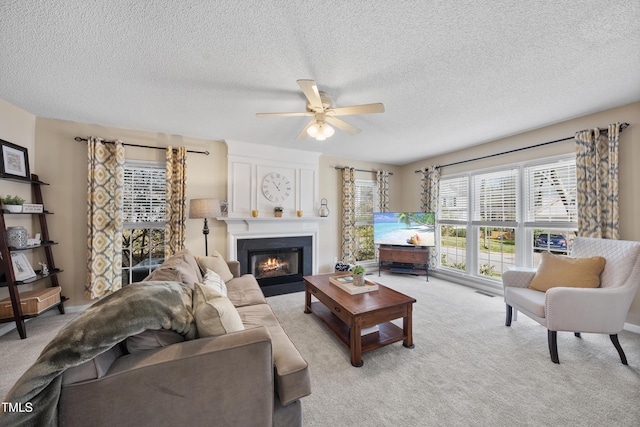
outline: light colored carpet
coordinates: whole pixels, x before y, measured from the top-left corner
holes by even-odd
[[[369,278],[416,298],[413,326],[415,349],[408,349],[397,343],[363,355],[364,367],[351,367],[348,350],[310,314],[304,314],[304,294],[300,293],[269,297],[268,301],[285,329],[310,366],[312,378],[312,394],[302,400],[304,426],[534,426],[640,426],[640,335],[622,331],[620,341],[626,353],[629,366],[623,366],[607,335],[584,334],[582,339],[575,338],[572,333],[558,333],[560,365],[553,364],[548,357],[546,329],[521,314],[511,328],[504,327],[504,304],[501,297],[487,297],[471,288],[432,278],[428,283],[421,277],[383,273],[381,279],[374,275]],[[61,315],[51,312],[27,323],[28,339],[20,340],[15,330],[0,338],[0,393],[3,397],[12,385],[36,358],[44,346],[75,315]]]
[[[471,288],[432,278],[427,284],[423,277],[383,273],[383,277],[371,276],[374,280],[415,298],[413,326],[414,349],[408,349],[397,343],[363,355],[364,367],[351,367],[348,350],[311,314],[304,314],[304,293],[269,297],[269,302],[284,328],[310,365],[312,380],[312,394],[302,399],[304,426],[441,426],[603,426],[640,426],[640,335],[623,331],[619,336],[630,366],[623,366],[607,335],[584,334],[582,340],[569,333],[558,333],[560,365],[553,364],[549,357],[546,329],[521,314],[510,328],[504,326],[505,311],[502,297],[487,297]]]

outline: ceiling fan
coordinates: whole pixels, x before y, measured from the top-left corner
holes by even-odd
[[[330,125],[334,126],[338,129],[352,135],[359,133],[360,129],[338,118],[338,116],[380,113],[384,112],[384,105],[381,103],[376,103],[359,105],[335,108],[333,100],[324,92],[318,90],[315,80],[302,79],[296,81],[307,99],[306,112],[256,113],[256,117],[278,117],[313,116],[313,118],[301,131],[296,138],[301,140],[308,136],[310,136],[320,141],[324,140],[334,134],[334,129]]]

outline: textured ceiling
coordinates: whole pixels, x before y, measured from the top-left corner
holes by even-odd
[[[328,155],[393,164],[402,164],[640,100],[640,2],[625,0],[560,1],[555,0],[528,2],[501,1],[283,0],[249,1],[228,0],[142,1],[3,0],[0,6],[0,98],[37,116],[207,139],[227,139],[318,151]],[[312,79],[341,106],[383,102],[386,113],[343,118],[363,131],[353,137],[339,131],[325,142],[294,139],[309,119],[305,117],[255,118],[257,112],[304,111],[305,100],[295,80]]]

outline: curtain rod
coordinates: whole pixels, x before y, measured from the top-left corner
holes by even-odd
[[[159,147],[143,145],[136,144],[130,143],[124,143],[121,145],[128,146],[156,149],[161,150],[166,150],[166,147]],[[209,155],[211,153],[208,151],[203,151],[187,150],[188,153],[193,153]],[[75,140],[79,142],[87,142],[88,140],[87,138],[77,137],[75,137]],[[116,141],[110,140],[103,140],[103,142],[112,144]]]
[[[539,147],[569,140],[576,138],[573,135],[572,137],[568,137],[538,144],[532,146],[524,147],[503,152],[488,155],[465,160],[450,163],[443,165],[435,166],[441,168],[461,164],[484,159],[503,155]],[[622,123],[620,126],[620,133],[629,126],[629,123]],[[608,128],[599,128],[600,133],[608,133]],[[413,173],[418,173],[422,172],[422,170],[417,170]]]
[[[369,170],[357,169],[353,169],[356,171],[363,172],[376,173],[379,171],[375,170]],[[347,168],[348,167],[335,166],[335,170],[343,170]],[[393,175],[393,172],[388,172],[389,175]]]

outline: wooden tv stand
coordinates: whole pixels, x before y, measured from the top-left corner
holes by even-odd
[[[381,271],[388,271],[396,273],[401,273],[419,275],[425,275],[428,282],[429,260],[429,249],[424,247],[407,247],[379,246],[379,277]]]

